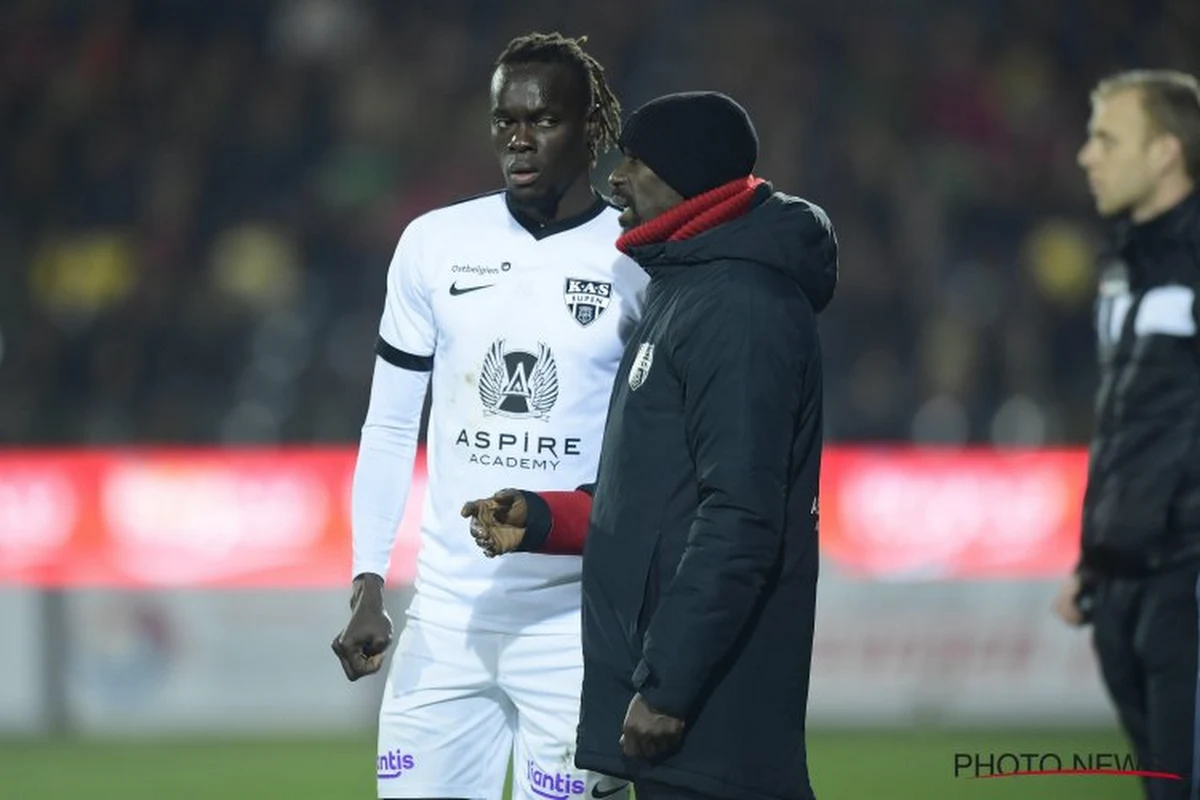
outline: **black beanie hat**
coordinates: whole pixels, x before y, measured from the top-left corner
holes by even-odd
[[[752,173],[758,156],[758,136],[746,110],[730,97],[718,92],[687,92],[667,95],[650,101],[633,112],[622,129],[618,143],[623,152],[644,162],[663,181],[687,200]]]

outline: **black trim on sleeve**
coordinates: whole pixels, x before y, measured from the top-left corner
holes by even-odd
[[[402,369],[418,372],[430,372],[433,367],[433,356],[419,356],[402,351],[392,346],[379,336],[376,345],[376,353],[388,363]]]
[[[549,535],[553,524],[550,508],[544,498],[534,492],[522,490],[521,492],[525,500],[527,512],[525,534],[517,550],[523,552],[536,552],[540,551]]]

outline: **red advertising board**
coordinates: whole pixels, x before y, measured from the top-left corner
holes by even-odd
[[[350,554],[349,507],[355,453],[350,448],[289,449],[11,450],[0,452],[0,583],[117,587],[196,586],[342,586],[348,581]],[[827,559],[849,574],[875,578],[964,579],[1053,577],[1070,568],[1075,557],[1086,462],[1085,451],[1030,451],[871,449],[830,448],[826,451],[821,498],[821,545]],[[426,474],[422,454],[393,557],[391,581],[413,579]]]
[[[831,449],[825,454],[820,505],[821,544],[826,557],[848,572],[871,577],[949,579],[1017,579],[1061,576],[1072,568],[1078,553],[1083,494],[1086,481],[1086,451],[905,450]]]

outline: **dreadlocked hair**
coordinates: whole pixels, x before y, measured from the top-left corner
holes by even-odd
[[[569,38],[557,32],[546,34],[536,32],[512,39],[496,60],[495,66],[535,63],[563,63],[574,69],[588,90],[587,106],[589,116],[594,113],[596,122],[588,141],[589,155],[593,167],[600,153],[615,148],[619,137],[621,105],[607,82],[604,69],[598,61],[583,49],[588,37]]]

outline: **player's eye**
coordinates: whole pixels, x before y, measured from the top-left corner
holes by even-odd
[[[550,117],[540,117],[536,124],[541,128],[551,128],[556,126],[559,122],[556,118]]]
[[[504,117],[493,117],[491,123],[493,127],[502,128],[507,127],[512,124],[512,120]]]

